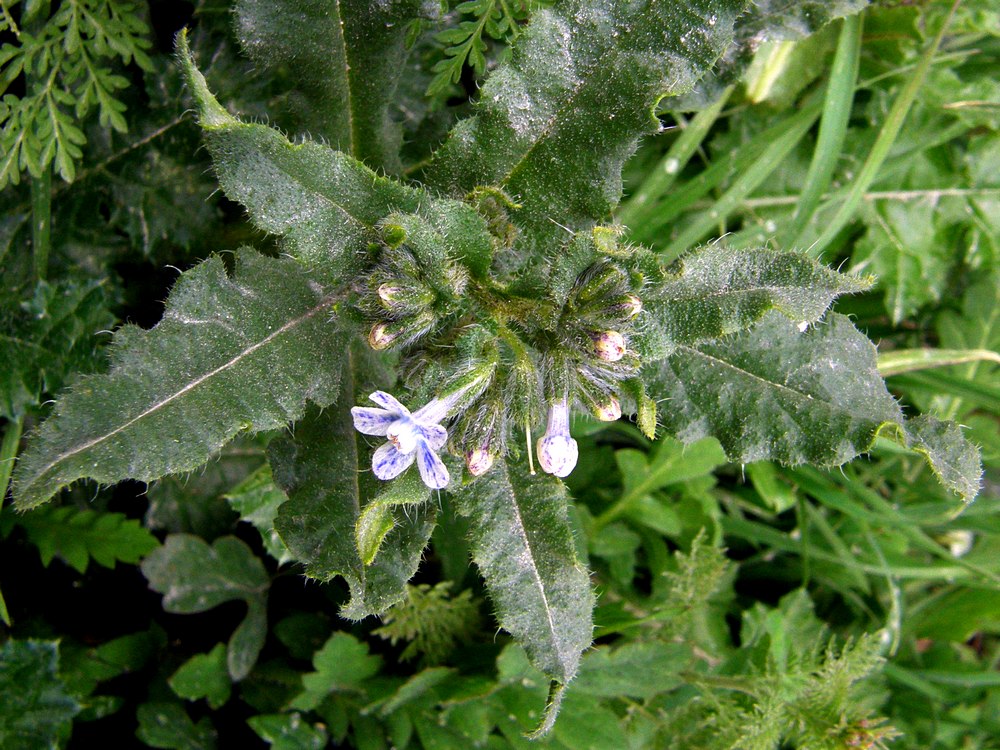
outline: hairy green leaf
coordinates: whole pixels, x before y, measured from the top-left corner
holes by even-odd
[[[187,700],[206,698],[208,704],[213,710],[217,710],[227,702],[231,693],[231,681],[227,670],[226,657],[226,645],[219,643],[209,653],[197,654],[189,659],[168,679],[168,683],[176,695]]]
[[[358,551],[364,564],[369,565],[375,558],[386,536],[396,525],[396,512],[403,506],[421,506],[427,502],[430,497],[430,490],[423,482],[417,472],[409,471],[388,485],[386,489],[370,501],[361,512],[357,522],[356,530]]]
[[[772,312],[749,332],[699,347],[681,346],[653,372],[652,393],[670,400],[670,408],[662,411],[666,428],[685,443],[711,435],[719,439],[731,460],[747,463],[770,458],[789,464],[809,462],[824,465],[842,464],[867,449],[883,426],[902,424],[902,413],[877,373],[874,347],[845,317],[833,314],[813,328],[801,332],[794,323]]]
[[[38,549],[43,565],[47,567],[56,555],[81,574],[86,572],[91,558],[103,567],[114,568],[116,561],[134,564],[159,546],[157,539],[136,520],[129,520],[121,513],[105,513],[70,506],[39,508],[21,516],[7,516],[17,525],[23,528],[29,539]]]
[[[747,4],[742,0],[686,0],[682,3],[610,3],[593,0],[576,0],[538,11],[529,26],[512,47],[511,59],[497,67],[482,88],[476,115],[460,123],[437,154],[427,176],[429,184],[460,196],[478,185],[501,186],[523,206],[516,216],[526,231],[521,243],[527,250],[553,251],[570,231],[588,228],[609,214],[621,196],[621,168],[641,135],[656,132],[659,126],[651,111],[662,97],[685,92],[708,70],[731,39],[734,20]]]
[[[141,568],[152,589],[164,595],[163,606],[167,612],[186,614],[206,611],[228,601],[244,600],[248,607],[247,615],[235,631],[228,646],[227,661],[230,676],[237,681],[243,679],[253,666],[264,643],[267,629],[266,606],[270,580],[261,562],[243,542],[234,537],[220,537],[210,546],[198,536],[175,534],[167,537],[164,545],[144,559]]]
[[[588,575],[576,556],[572,535],[567,518],[567,495],[563,484],[552,476],[528,476],[524,466],[500,464],[455,495],[460,512],[470,518],[472,555],[484,577],[501,626],[522,644],[534,664],[550,678],[564,684],[575,676],[582,651],[591,644],[593,598]]]
[[[108,309],[109,301],[104,285],[97,283],[72,283],[50,284],[43,281],[38,283],[32,299],[21,304],[19,309],[0,309],[0,360],[7,364],[0,371],[0,416],[10,420],[24,414],[26,408],[39,404],[44,393],[56,393],[66,382],[68,375],[94,371],[98,364],[99,333],[106,331],[114,325],[115,319]]]
[[[945,486],[957,493],[968,503],[979,493],[982,468],[979,449],[963,435],[961,427],[953,422],[945,422],[928,415],[922,415],[906,421],[906,436],[905,445],[925,456],[934,472]]]
[[[435,14],[437,4],[420,0],[394,0],[382,3],[342,0],[332,4],[323,0],[239,0],[236,5],[237,32],[244,48],[256,63],[271,71],[283,65],[294,71],[296,90],[293,102],[303,128],[374,168],[397,174],[400,170],[401,127],[394,119],[396,87],[408,57],[406,39],[410,22]]]
[[[62,487],[85,476],[107,483],[129,478],[150,481],[166,474],[196,469],[241,430],[265,430],[281,427],[302,414],[307,399],[325,406],[336,398],[342,345],[336,328],[327,320],[331,302],[291,259],[270,259],[246,249],[237,254],[235,273],[228,277],[221,257],[212,257],[181,276],[168,299],[163,320],[149,332],[128,324],[117,331],[111,346],[112,368],[108,374],[83,378],[57,404],[54,415],[38,430],[13,473],[17,506],[26,510],[47,500]]]
[[[382,612],[405,595],[405,584],[414,573],[433,527],[435,509],[425,505],[399,517],[395,526],[383,539],[379,554],[367,566],[359,555],[355,531],[359,521],[361,505],[386,487],[370,473],[368,450],[360,458],[359,435],[354,429],[349,409],[355,402],[346,396],[333,408],[309,415],[297,425],[294,435],[273,442],[268,452],[275,479],[290,499],[278,509],[275,527],[286,546],[295,558],[305,563],[307,575],[325,581],[339,575],[347,581],[351,591],[351,601],[340,611],[343,616],[355,619]],[[356,393],[356,382],[368,382],[370,378],[364,374],[362,353],[352,351],[344,368],[344,396]]]
[[[58,675],[58,641],[10,640],[0,646],[0,695],[4,696],[0,704],[0,747],[22,750],[48,750],[59,746],[59,738],[66,736],[73,718],[81,709]]]
[[[749,329],[771,310],[777,310],[800,325],[817,322],[837,296],[864,290],[871,284],[871,280],[840,274],[799,253],[783,253],[763,248],[748,250],[733,250],[720,245],[710,245],[697,250],[678,261],[668,270],[674,277],[644,293],[643,329],[640,335],[640,347],[648,362],[669,355],[679,345],[690,345]]]
[[[971,487],[978,487],[980,473],[978,451],[962,437],[960,431],[939,423],[913,422],[914,433],[910,436],[901,411],[878,374],[875,348],[843,315],[831,314],[814,327],[802,331],[789,319],[772,312],[748,332],[699,346],[682,346],[650,372],[652,393],[670,400],[670,408],[662,412],[666,428],[686,443],[708,436],[716,436],[731,460],[746,463],[767,458],[790,464],[840,465],[869,449],[880,433],[923,452],[945,484],[968,500]]]
[[[215,99],[193,61],[184,33],[178,37],[178,48],[185,75],[196,100],[200,122],[222,186],[228,196],[244,205],[257,227],[285,238],[289,252],[316,268],[317,273],[333,278],[365,254],[368,244],[377,238],[372,226],[393,211],[414,212],[426,193],[379,176],[355,159],[318,143],[291,144],[280,132],[264,125],[244,123],[230,115]]]

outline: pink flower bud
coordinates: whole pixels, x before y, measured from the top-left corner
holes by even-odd
[[[592,332],[591,337],[593,344],[594,352],[598,358],[608,362],[616,362],[622,359],[626,351],[626,346],[624,338],[618,331],[610,330],[605,331]]]
[[[368,339],[369,345],[375,350],[382,350],[388,348],[395,340],[399,335],[399,331],[391,331],[389,323],[382,322],[373,326],[369,334]]]
[[[475,476],[480,476],[488,471],[492,466],[494,462],[494,457],[486,450],[482,448],[478,448],[468,451],[465,455],[466,463],[469,473]]]

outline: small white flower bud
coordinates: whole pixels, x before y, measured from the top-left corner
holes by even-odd
[[[541,467],[546,472],[561,478],[569,475],[575,467],[578,459],[578,445],[569,435],[569,409],[566,400],[564,400],[550,405],[546,433],[536,442],[536,450]]]
[[[594,352],[598,358],[608,362],[617,362],[623,358],[626,350],[626,346],[624,338],[618,331],[610,330],[605,331],[591,332],[591,338],[593,342]]]
[[[611,422],[618,420],[622,415],[621,405],[618,399],[611,395],[606,402],[594,404],[592,410],[593,415],[600,421]]]
[[[465,455],[466,463],[469,473],[475,476],[480,476],[488,471],[492,466],[494,462],[494,456],[486,450],[482,448],[478,448],[468,451]]]

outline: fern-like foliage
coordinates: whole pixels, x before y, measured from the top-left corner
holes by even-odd
[[[428,665],[439,664],[445,661],[456,646],[471,639],[480,627],[479,603],[468,588],[452,598],[449,594],[451,583],[446,581],[432,587],[426,584],[407,586],[407,598],[387,611],[383,618],[384,625],[373,633],[390,641],[394,645],[402,640],[409,642],[400,657],[405,662],[422,656],[422,662]]]
[[[73,180],[86,138],[79,124],[96,107],[102,127],[124,132],[128,129],[123,114],[126,106],[115,94],[129,85],[129,81],[108,65],[118,59],[124,64],[134,62],[147,71],[153,68],[146,51],[151,45],[139,3],[128,0],[68,0],[55,4],[51,16],[43,17],[47,4],[13,1],[0,3],[0,33],[11,34],[15,41],[0,48],[0,188],[18,183],[24,171],[38,178],[52,163],[66,182]],[[10,88],[23,83],[23,95],[9,92]],[[17,7],[21,6],[20,18],[14,18]]]
[[[443,30],[435,38],[444,47],[444,57],[431,68],[435,74],[427,89],[427,96],[438,96],[448,93],[452,86],[459,82],[464,67],[468,65],[477,77],[485,73],[487,44],[483,35],[498,41],[511,42],[520,35],[520,24],[526,21],[532,10],[542,4],[531,0],[467,0],[456,5],[454,10],[457,17],[466,19],[459,22],[457,26]]]
[[[144,556],[160,545],[155,537],[136,520],[128,520],[124,514],[100,512],[88,509],[79,509],[69,506],[42,508],[21,516],[6,515],[0,527],[0,536],[6,536],[14,525],[20,526],[39,551],[43,565],[47,567],[57,556],[81,574],[86,572],[91,560],[104,567],[113,568],[118,561],[135,565]]]

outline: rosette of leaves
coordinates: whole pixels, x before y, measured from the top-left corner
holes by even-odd
[[[446,457],[453,478],[441,497],[469,519],[470,546],[500,622],[553,683],[547,729],[592,637],[592,595],[585,561],[578,558],[568,519],[570,498],[560,478],[531,472],[530,445],[554,404],[611,418],[631,412],[650,436],[657,428],[656,400],[670,399],[659,426],[686,443],[714,435],[731,460],[837,465],[865,452],[880,435],[924,453],[944,483],[967,500],[978,491],[979,456],[955,426],[924,416],[908,421],[877,373],[874,346],[845,317],[826,312],[837,296],[864,289],[870,281],[833,272],[795,251],[731,250],[720,244],[694,249],[672,265],[622,240],[619,228],[604,226],[621,193],[621,168],[641,137],[660,127],[652,112],[662,98],[689,91],[731,44],[745,0],[611,3],[577,0],[538,11],[485,82],[472,116],[459,122],[414,183],[382,175],[399,173],[399,141],[391,97],[407,65],[358,65],[357,60],[405,60],[408,25],[427,15],[419,2],[342,3],[318,16],[312,2],[236,4],[244,46],[282,65],[323,57],[322,75],[312,67],[299,93],[325,142],[293,142],[275,128],[237,118],[215,99],[181,35],[177,48],[221,186],[260,229],[281,239],[280,259],[240,249],[232,270],[214,256],[180,276],[161,322],[148,332],[126,325],[114,337],[110,372],[77,381],[34,436],[15,470],[15,503],[33,508],[76,479],[145,480],[196,469],[238,433],[296,425],[268,448],[274,480],[287,496],[273,522],[289,554],[321,581],[342,575],[352,592],[341,614],[354,619],[381,612],[401,600],[433,528],[437,505],[413,468],[387,483],[368,471],[374,446],[354,429],[350,411],[375,390],[388,390],[414,408],[446,393],[464,393],[458,412],[446,415],[450,453],[467,459],[468,470]]]

